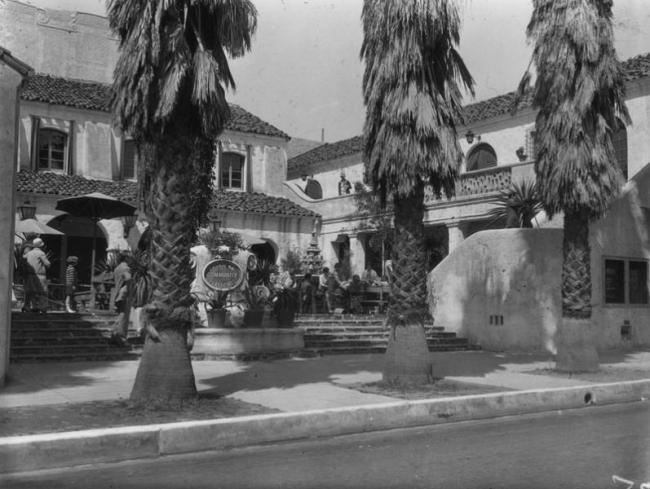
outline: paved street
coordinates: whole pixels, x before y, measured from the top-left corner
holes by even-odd
[[[219,452],[169,457],[154,460],[34,473],[0,479],[0,488],[129,488],[133,487],[180,488],[338,488],[345,487],[386,488],[554,488],[626,488],[626,484],[612,482],[613,475],[636,482],[635,486],[650,480],[650,403],[634,404],[592,408],[561,413],[551,413],[392,431]]]

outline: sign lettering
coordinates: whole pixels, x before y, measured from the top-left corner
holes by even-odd
[[[229,291],[238,287],[244,279],[244,274],[238,264],[228,260],[219,259],[208,262],[203,270],[203,278],[206,285],[214,290],[221,291]]]

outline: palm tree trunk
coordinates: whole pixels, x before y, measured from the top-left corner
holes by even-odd
[[[432,367],[424,330],[424,322],[428,315],[428,309],[426,303],[426,261],[423,224],[424,206],[424,185],[419,185],[407,198],[395,196],[394,200],[395,214],[395,237],[392,252],[393,271],[387,321],[390,328],[390,334],[385,359],[383,378],[385,382],[401,384],[426,383],[432,380]]]
[[[556,336],[557,350],[556,366],[557,370],[574,372],[598,370],[598,356],[592,331],[591,316],[591,261],[589,239],[589,214],[585,211],[571,213],[565,212],[564,223],[562,283],[562,316]]]
[[[196,141],[177,132],[160,137],[151,153],[156,160],[147,162],[152,171],[151,188],[147,190],[152,230],[151,273],[154,291],[152,303],[145,307],[150,333],[146,340],[130,400],[140,403],[165,403],[195,397],[197,393],[187,343],[187,334],[191,327],[192,321],[190,286],[192,279],[189,250],[194,238],[195,226],[191,210],[192,172],[188,171],[187,164],[193,152]]]

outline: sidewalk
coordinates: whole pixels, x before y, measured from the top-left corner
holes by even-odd
[[[347,407],[396,401],[395,398],[359,392],[344,386],[352,384],[380,381],[383,355],[379,354],[337,355],[313,358],[247,362],[229,361],[194,361],[193,365],[198,391],[211,392],[286,412]],[[0,408],[106,400],[128,398],[136,373],[138,360],[111,362],[31,363],[11,364],[7,386],[0,392]],[[539,371],[554,368],[554,363],[550,356],[469,351],[465,352],[433,353],[434,373],[450,380],[497,387],[509,390],[551,389],[594,384],[599,382],[540,374]],[[634,374],[626,380],[650,378],[650,351],[638,352],[612,352],[601,356],[601,367],[610,372],[625,372]],[[600,382],[623,380],[615,376]]]
[[[417,426],[577,408],[650,399],[650,351],[632,352],[612,352],[601,355],[601,372],[570,377],[551,373],[554,364],[550,356],[505,354],[477,351],[464,352],[432,353],[435,374],[449,380],[490,387],[491,393],[427,399],[407,400],[356,391],[345,386],[380,381],[383,355],[339,355],[314,358],[248,362],[226,361],[193,361],[198,390],[204,393],[213,393],[280,411],[276,413],[210,419],[50,433],[0,438],[0,474],[33,470],[166,456],[184,453],[226,449],[287,441]],[[138,361],[32,364],[11,364],[9,384],[0,392],[0,408],[123,399],[128,398],[138,366]]]

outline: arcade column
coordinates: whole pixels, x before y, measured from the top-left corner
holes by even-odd
[[[365,268],[365,256],[364,235],[355,234],[353,235],[349,235],[350,241],[350,266],[352,275],[356,274],[361,276]]]
[[[450,254],[465,238],[465,230],[463,224],[458,222],[447,224],[448,236],[448,253]]]

